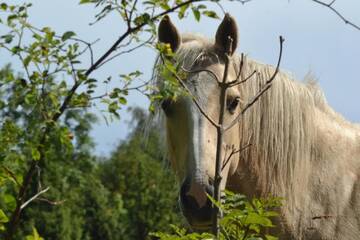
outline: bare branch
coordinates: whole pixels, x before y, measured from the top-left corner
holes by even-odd
[[[50,188],[51,187],[48,187],[44,189],[36,194],[27,201],[21,205],[20,209],[23,210],[26,206],[37,198],[41,195],[47,192]]]
[[[92,42],[87,42],[83,40],[78,38],[72,38],[74,37],[70,38],[71,39],[75,41],[81,42],[82,43],[86,45],[87,46],[83,49],[84,50],[80,52],[79,55],[81,55],[87,51],[88,49],[90,53],[90,64],[93,65],[94,63],[94,55],[93,51],[92,46],[100,40],[99,38]]]
[[[239,69],[238,73],[235,79],[235,80],[229,82],[228,84],[230,85],[238,82],[238,80],[241,76],[242,71],[243,67],[243,63],[244,55],[245,54],[241,53],[241,57]],[[234,63],[235,66],[233,67],[236,68],[236,64]]]
[[[66,200],[54,201],[49,200],[49,199],[39,197],[34,200],[45,202],[51,205],[54,205],[55,206],[63,204],[65,201],[66,203]]]
[[[243,151],[247,148],[251,146],[253,144],[249,143],[247,144],[243,147],[237,150],[236,150],[233,148],[230,154],[224,163],[221,169],[221,171],[223,171],[227,164],[230,162],[231,158],[233,155]]]
[[[134,12],[136,9],[136,7],[138,0],[135,0],[131,10],[130,9],[129,18],[130,23],[132,21],[132,17]]]
[[[218,83],[219,81],[217,75],[212,71],[207,69],[193,70],[195,71],[188,70],[182,67],[181,69],[187,73],[194,74],[196,74],[202,72],[206,72],[213,76]]]
[[[232,53],[233,43],[233,39],[228,35],[227,43],[225,47],[226,50],[224,55],[225,59],[224,58],[225,63],[223,77],[222,82],[218,82],[220,89],[219,103],[220,107],[218,122],[219,127],[217,127],[217,133],[216,156],[215,170],[214,187],[214,193],[213,197],[215,201],[220,202],[221,195],[220,188],[221,183],[222,179],[221,172],[221,165],[223,157],[223,150],[224,126],[224,119],[226,104],[226,93],[229,86],[226,82],[228,77],[228,73],[230,61],[230,54]],[[219,237],[219,233],[220,229],[219,225],[219,221],[221,217],[221,209],[214,205],[212,216],[212,231],[216,239],[220,238]]]
[[[111,57],[110,57],[98,66],[97,68],[99,68],[107,63],[124,54],[130,53],[146,45],[147,44],[151,43],[154,39],[153,35],[152,37],[151,35],[150,38],[138,45],[134,47],[127,50],[122,51],[118,53]]]
[[[235,82],[231,84],[228,85],[231,87],[236,86],[244,83],[254,76],[255,75],[257,71],[255,69],[250,75],[241,81]]]
[[[207,118],[207,119],[213,126],[218,128],[219,126],[205,111],[201,106],[200,104],[195,97],[196,96],[193,96],[191,91],[190,90],[183,81],[176,73],[175,75],[176,79],[177,79],[183,88],[189,93],[191,97],[193,102],[194,102],[198,109],[202,114],[203,116]]]
[[[344,23],[349,25],[356,29],[356,30],[360,30],[360,26],[350,21],[346,18],[337,10],[333,7],[333,3],[334,4],[336,0],[332,0],[330,3],[326,3],[318,0],[311,0],[314,2],[318,4],[328,8],[341,19]]]
[[[284,39],[281,35],[279,38],[280,44],[280,50],[277,65],[275,70],[273,74],[265,83],[265,84],[254,97],[250,99],[250,100],[245,106],[237,117],[226,127],[225,126],[225,131],[229,130],[230,128],[234,126],[248,109],[270,88],[272,84],[272,82],[275,78],[279,71],[280,64],[282,56],[283,46]]]

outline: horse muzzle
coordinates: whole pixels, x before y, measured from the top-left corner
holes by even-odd
[[[208,199],[207,195],[213,196],[214,189],[212,185],[203,182],[195,181],[188,177],[183,183],[180,190],[180,197],[179,197],[181,209],[183,214],[186,218],[193,230],[202,232],[207,230],[211,228],[213,208],[211,201]]]

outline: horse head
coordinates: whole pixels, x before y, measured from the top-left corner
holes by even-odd
[[[192,227],[199,230],[207,228],[211,225],[212,205],[207,196],[213,194],[213,184],[215,173],[215,169],[217,142],[217,130],[209,120],[210,118],[217,122],[219,118],[220,103],[219,102],[220,88],[218,80],[222,81],[224,70],[224,57],[226,53],[228,38],[232,38],[232,47],[230,51],[231,58],[237,48],[238,36],[236,21],[227,13],[217,30],[214,43],[207,42],[190,36],[181,36],[169,17],[164,17],[159,26],[158,37],[160,42],[169,44],[177,59],[182,62],[182,66],[188,72],[187,77],[183,81],[190,93],[175,100],[164,99],[161,106],[165,115],[167,143],[171,164],[176,173],[178,178],[181,183],[179,201],[183,213]],[[239,125],[235,126],[225,133],[222,146],[224,154],[222,175],[221,190],[225,188],[228,177],[232,175],[237,168],[239,157],[233,150],[239,148]],[[240,93],[238,88],[233,87],[227,90],[226,103],[226,111],[224,117],[225,123],[231,123],[239,113]],[[229,70],[227,81],[235,80],[239,69],[234,62]],[[198,106],[194,103],[193,98],[197,100]],[[200,111],[199,106],[205,111]]]

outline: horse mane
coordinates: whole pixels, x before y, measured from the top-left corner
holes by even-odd
[[[314,117],[317,106],[323,107],[327,106],[320,89],[312,83],[306,84],[295,81],[289,74],[279,71],[270,88],[244,115],[240,121],[240,130],[241,146],[246,144],[250,141],[252,146],[240,154],[240,161],[245,161],[250,168],[249,171],[257,176],[258,189],[261,189],[260,193],[265,195],[270,193],[287,199],[287,205],[296,200],[291,198],[299,198],[299,194],[294,194],[294,191],[298,193],[304,192],[307,187],[307,183],[310,163],[315,157],[314,145],[316,130],[315,132]],[[254,70],[256,72],[255,76],[244,84],[239,86],[240,94],[245,97],[244,102],[248,102],[261,88],[272,75],[276,69],[272,66],[262,64],[246,58],[244,61],[244,68],[242,72],[243,78],[250,75]]]

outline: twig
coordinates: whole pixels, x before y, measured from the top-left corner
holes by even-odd
[[[248,109],[271,87],[272,82],[275,78],[279,71],[282,54],[284,38],[281,36],[279,37],[280,45],[280,50],[277,65],[275,70],[273,74],[265,83],[265,84],[260,90],[246,105],[242,110],[238,116],[226,127],[225,126],[225,131],[229,130],[230,128],[234,126]]]
[[[134,47],[127,50],[122,51],[118,53],[111,57],[110,57],[102,63],[96,68],[98,68],[102,67],[102,66],[116,58],[124,54],[130,53],[142,47],[151,42],[154,38],[152,35],[149,39]]]
[[[42,198],[39,197],[34,200],[41,201],[48,203],[48,204],[56,206],[59,205],[64,204],[62,203],[66,202],[66,200],[54,201],[48,200],[50,199],[43,198]]]
[[[213,76],[215,80],[216,79],[218,82],[218,78],[217,76],[213,71],[206,69],[195,70],[191,71],[193,70],[188,70],[182,67],[181,69],[187,73],[194,74],[196,74],[202,72],[206,72]]]
[[[231,159],[231,158],[233,155],[243,151],[244,150],[252,145],[253,144],[249,143],[247,144],[243,147],[237,150],[233,149],[232,150],[232,151],[225,162],[224,163],[221,169],[222,172],[224,169]]]
[[[237,1],[244,5],[245,4],[254,0],[235,0]]]
[[[207,118],[207,119],[214,127],[218,127],[219,126],[205,111],[201,106],[200,104],[195,97],[196,96],[193,96],[191,91],[190,90],[183,81],[177,74],[174,74],[175,77],[179,82],[184,89],[189,93],[191,97],[193,102],[194,102],[198,109],[202,114],[203,116]]]
[[[141,92],[141,89],[148,85],[150,81],[150,80],[145,82],[140,85],[133,87],[122,88],[122,91],[129,91],[136,90]],[[103,98],[109,95],[110,94],[106,92],[106,93],[96,96],[90,98],[89,100],[94,100]]]
[[[239,85],[244,83],[254,76],[255,75],[257,71],[255,69],[250,75],[243,80],[241,81],[235,82],[231,84],[229,84],[230,86],[231,87]]]
[[[245,54],[241,53],[241,57],[239,69],[238,74],[236,76],[235,80],[231,81],[228,83],[229,85],[237,83],[239,78],[241,77],[242,70],[243,68],[243,63],[244,55]],[[234,62],[234,68],[236,68],[236,64]]]
[[[314,2],[328,8],[341,19],[344,23],[349,25],[358,30],[360,30],[360,26],[350,21],[341,14],[338,10],[333,7],[333,3],[334,4],[336,0],[332,0],[330,3],[326,3],[318,0],[311,0]]]
[[[138,0],[135,0],[131,10],[130,9],[129,18],[130,23],[132,21],[132,17],[134,12],[135,11]]]
[[[21,205],[20,209],[22,210],[23,209],[30,203],[40,196],[41,195],[47,192],[50,188],[51,187],[48,187],[44,189],[36,194],[27,201]]]

